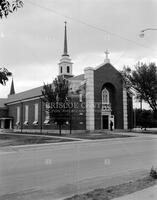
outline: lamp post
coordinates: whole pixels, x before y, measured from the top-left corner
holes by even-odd
[[[147,31],[157,31],[157,28],[148,28],[141,30],[141,31],[139,35],[140,38],[144,38],[146,30]],[[141,97],[140,105],[141,111],[142,109],[142,99]]]
[[[146,30],[147,31],[157,31],[157,28],[148,28],[141,30],[141,31],[139,35],[140,38],[144,38]]]

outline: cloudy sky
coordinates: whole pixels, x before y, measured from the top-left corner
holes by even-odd
[[[138,61],[157,62],[157,31],[147,31],[144,38],[139,37],[140,30],[147,28],[157,28],[157,0],[71,0],[23,0],[25,6],[5,19],[0,20],[0,67],[5,67],[13,73],[15,88],[16,92],[20,92],[29,89],[43,85],[43,82],[48,83],[52,81],[58,74],[58,63],[63,51],[64,21],[67,21],[68,37],[68,50],[73,62],[73,75],[83,73],[84,68],[90,66],[95,67],[103,62],[105,56],[104,52],[107,48],[110,53],[109,57],[112,64],[118,69],[122,69],[124,65],[134,66]],[[11,79],[6,86],[0,86],[0,98],[7,96],[10,89]]]

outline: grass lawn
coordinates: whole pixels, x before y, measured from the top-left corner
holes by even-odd
[[[112,132],[104,132],[88,133],[83,133],[85,132],[80,133],[64,134],[58,135],[60,134],[54,133],[42,133],[42,134],[38,132],[29,133],[25,132],[21,133],[22,132],[16,132],[16,134],[18,134],[23,137],[24,135],[21,134],[30,134],[34,135],[33,138],[34,136],[43,137],[44,134],[45,138],[47,136],[52,136],[59,137],[57,140],[62,137],[67,138],[67,141],[69,137],[70,138],[72,138],[71,140],[69,139],[71,142],[73,138],[75,138],[80,139],[95,140],[100,139],[104,139],[121,138],[134,137],[136,136],[126,135],[119,134]],[[48,138],[49,141],[52,138]],[[55,137],[53,140],[56,140]],[[1,141],[1,137],[0,139]]]
[[[23,135],[26,133],[19,133],[15,135],[11,133],[9,134],[1,133],[0,136],[0,147],[11,146],[19,145],[36,144],[51,143],[64,142],[75,141],[75,139],[73,140],[69,138],[73,138],[84,139],[90,140],[103,139],[117,138],[121,138],[132,137],[130,136],[123,135],[111,133],[90,133],[74,134],[74,133],[70,135],[71,134],[64,134],[60,136],[61,135],[55,134],[46,134],[48,135],[55,136],[54,138],[52,137],[46,137],[46,135],[40,135],[39,134],[40,133],[33,133],[32,132],[33,136],[27,135]],[[55,137],[58,136],[60,137]],[[65,138],[62,138],[63,137]]]
[[[84,139],[91,139],[89,140],[104,139],[119,138],[134,137],[132,136],[125,135],[110,133],[85,133],[81,134],[77,134],[67,135],[65,136],[70,137]]]
[[[147,131],[143,130],[141,131],[132,131],[136,133],[147,134],[153,134],[157,135],[157,131],[145,130]]]
[[[113,186],[112,186],[105,188],[96,189],[90,192],[78,195],[73,196],[73,197],[67,198],[64,200],[110,200],[114,198],[118,198],[118,197],[126,195],[134,192],[139,191],[146,188],[154,185],[157,184],[157,180],[152,178],[153,177],[148,176],[134,181],[132,181],[125,183]]]
[[[68,139],[60,138],[53,138],[42,136],[32,136],[22,135],[4,134],[1,133],[0,136],[0,147],[9,146],[21,145],[34,144],[51,143],[62,142],[64,142],[73,141],[71,140],[67,138]]]

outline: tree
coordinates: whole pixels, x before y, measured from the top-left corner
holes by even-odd
[[[153,112],[151,110],[147,110],[143,109],[144,110],[139,109],[135,109],[136,121],[136,126],[140,126],[140,127],[145,129],[146,131],[146,128],[151,127],[155,127],[156,125],[156,124],[153,118]]]
[[[12,75],[11,71],[10,73],[6,68],[0,68],[0,84],[5,85],[6,83],[7,80],[8,82],[8,77]]]
[[[6,17],[10,14],[9,13],[15,12],[13,11],[17,11],[17,9],[22,7],[23,5],[23,1],[21,0],[15,0],[11,2],[13,3],[11,3],[7,0],[0,0],[0,18]]]
[[[68,99],[69,84],[68,80],[64,79],[62,76],[58,76],[53,82],[52,84],[48,84],[46,85],[44,84],[43,88],[42,93],[44,97],[44,101],[48,103],[49,104],[49,108],[48,110],[50,115],[50,119],[55,123],[57,123],[59,130],[60,136],[61,134],[61,129],[63,125],[64,124],[68,121],[69,117],[69,103]]]
[[[0,18],[6,17],[10,14],[8,13],[11,13],[17,10],[17,9],[22,7],[23,6],[23,2],[20,0],[14,0],[12,3],[12,4],[7,0],[0,0]],[[0,68],[0,84],[5,85],[6,83],[7,80],[8,82],[8,77],[12,75],[13,74],[6,69],[7,68]]]
[[[157,65],[156,67],[155,63],[150,63],[149,65],[141,63],[142,64],[138,63],[135,67],[135,70],[132,70],[128,67],[124,67],[123,71],[122,72],[123,79],[127,89],[128,89],[132,88],[135,92],[136,98],[141,100],[141,99],[148,103],[154,113],[154,116],[157,120]]]

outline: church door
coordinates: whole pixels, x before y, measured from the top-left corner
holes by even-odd
[[[10,125],[10,119],[5,119],[5,129],[9,129]]]
[[[103,124],[103,129],[109,129],[108,125],[109,123],[108,119],[109,121],[108,117],[109,119],[108,115],[103,115],[102,118],[102,124],[103,122],[102,126]]]

